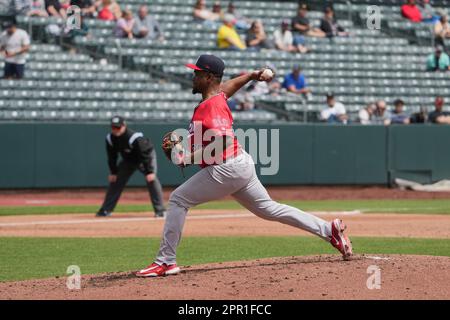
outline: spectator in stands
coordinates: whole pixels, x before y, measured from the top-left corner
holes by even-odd
[[[224,14],[224,10],[223,12],[220,1],[216,1],[213,6],[212,12],[218,16],[219,18],[219,20],[223,20],[225,12]]]
[[[445,39],[450,38],[450,25],[448,21],[448,16],[443,14],[435,25],[434,27],[435,43],[444,47],[445,49]]]
[[[422,105],[419,112],[413,113],[410,117],[410,123],[415,124],[421,123],[425,123],[427,120],[427,116],[426,107],[425,109]]]
[[[59,1],[60,0],[45,0],[45,5],[48,15],[58,18],[63,18],[65,19],[67,17],[65,9],[62,7]]]
[[[440,96],[437,96],[435,100],[435,109],[434,111],[429,113],[428,117],[428,121],[432,123],[439,124],[450,124],[450,112],[443,111],[444,102],[444,98]]]
[[[290,20],[283,20],[281,24],[281,28],[276,30],[273,35],[274,39],[275,47],[279,50],[289,52],[295,52],[306,53],[310,50],[302,44],[294,45],[294,38],[292,33],[289,28],[290,24]]]
[[[387,109],[386,102],[382,100],[380,100],[376,102],[376,108],[374,112],[371,120],[373,124],[377,124],[390,125],[391,121],[389,116],[385,109]]]
[[[70,3],[70,5],[74,5],[79,7],[81,10],[81,14],[84,16],[93,16],[96,11],[96,8],[92,0],[71,0]]]
[[[277,96],[280,94],[281,90],[281,83],[277,80],[279,79],[274,78],[273,80],[268,83],[263,81],[264,82],[255,82],[250,85],[249,90],[252,96],[257,97],[263,96],[266,95]]]
[[[421,12],[422,22],[436,24],[434,23],[438,22],[440,17],[436,13],[434,9],[431,5],[429,0],[419,0],[418,5],[420,12]]]
[[[95,3],[96,10],[98,11],[98,19],[103,20],[109,21],[116,20],[120,19],[122,16],[122,11],[120,7],[116,1],[112,0],[100,0]]]
[[[43,0],[34,0],[32,1],[28,11],[26,13],[27,16],[31,16],[48,17],[48,14],[46,10],[45,1]]]
[[[297,16],[292,19],[292,30],[295,32],[294,37],[294,44],[296,45],[300,44],[304,44],[304,36],[315,37],[320,37],[322,38],[326,36],[324,32],[318,28],[312,27],[308,18],[307,19],[308,7],[305,3],[299,4]]]
[[[71,5],[70,2],[72,0],[59,0],[60,3],[63,8],[67,11],[67,10],[70,6]],[[23,0],[17,0],[20,1],[25,1]],[[26,1],[28,0],[24,0]]]
[[[30,0],[30,5],[25,12],[22,13],[28,16],[48,17],[48,15],[45,4],[45,0]]]
[[[31,0],[3,0],[4,4],[3,2],[2,4],[0,0],[0,9],[4,8],[1,13],[5,13],[9,11],[10,14],[15,15],[25,15],[30,11],[31,7]]]
[[[123,11],[123,16],[117,22],[114,31],[114,35],[118,38],[127,38],[132,39],[133,37],[133,29],[135,22],[131,11],[130,10],[127,10]]]
[[[252,24],[250,29],[248,31],[246,37],[246,41],[247,49],[252,50],[259,51],[262,49],[274,49],[274,43],[268,39],[263,26],[262,22],[259,20],[255,20]]]
[[[328,107],[326,109],[322,110],[320,115],[320,119],[328,123],[336,123],[347,124],[348,118],[345,107],[341,102],[336,101],[334,94],[330,92],[326,95],[327,103]]]
[[[345,31],[345,29],[338,24],[336,19],[334,15],[334,11],[332,7],[328,6],[327,6],[324,11],[324,17],[321,19],[320,24],[320,30],[324,32],[325,33],[327,37],[331,38],[337,36],[349,36],[349,33]]]
[[[401,12],[403,17],[411,21],[412,22],[421,22],[422,20],[422,16],[421,12],[419,8],[416,4],[416,0],[407,0],[405,4],[401,7]]]
[[[311,93],[311,89],[307,87],[306,79],[304,75],[301,71],[302,71],[301,67],[299,65],[295,65],[293,68],[292,73],[289,74],[285,76],[282,86],[284,88],[289,92],[296,94],[301,94],[305,96],[307,98],[310,93]]]
[[[444,51],[443,47],[439,45],[437,47],[436,45],[435,53],[430,54],[427,59],[426,66],[428,71],[446,71],[450,70],[450,59],[448,55]]]
[[[207,9],[205,0],[197,0],[195,7],[194,5],[193,17],[195,21],[202,22],[207,26],[213,28],[217,27],[217,22],[219,19],[219,15]]]
[[[374,112],[376,108],[376,105],[373,103],[369,103],[367,106],[359,111],[358,116],[359,122],[364,125],[367,125],[372,124],[372,117]]]
[[[14,21],[5,21],[2,28],[6,30],[0,34],[0,53],[5,57],[4,72],[4,79],[20,79],[24,77],[25,66],[26,62],[26,54],[29,50],[30,46],[30,38],[26,31],[18,29]]]
[[[245,30],[249,29],[251,24],[249,20],[243,16],[237,11],[233,2],[229,2],[227,10],[227,13],[232,14],[236,19],[236,28],[238,29]]]
[[[217,37],[218,47],[222,49],[237,50],[245,50],[246,46],[234,28],[235,20],[234,16],[230,15],[231,14],[226,14],[224,18],[224,22],[222,26],[218,29]]]
[[[164,37],[162,29],[156,19],[148,14],[148,7],[145,5],[141,5],[138,11],[138,16],[135,21],[133,28],[133,33],[136,38],[143,38],[162,41],[164,40]]]
[[[398,99],[394,101],[394,110],[391,114],[390,119],[391,124],[409,124],[410,120],[409,115],[407,115],[404,111],[404,101],[400,99]]]

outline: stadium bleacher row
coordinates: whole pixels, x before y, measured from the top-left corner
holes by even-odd
[[[102,121],[107,120],[115,114],[122,114],[131,120],[160,121],[182,120],[190,118],[193,107],[198,102],[197,98],[187,91],[181,91],[180,84],[151,79],[147,73],[122,70],[115,64],[100,64],[87,55],[79,54],[74,55],[66,53],[57,45],[41,44],[33,43],[27,68],[26,79],[18,81],[14,80],[0,80],[0,120],[45,120]],[[276,118],[274,114],[262,111],[250,113],[245,112],[235,115],[236,119],[242,121],[257,119],[263,121],[272,120]],[[0,68],[4,68],[1,62]]]
[[[415,23],[405,20],[401,15],[400,5],[391,6],[385,5],[380,7],[380,16],[382,23],[382,27],[386,32],[388,34],[394,36],[402,36],[409,39],[411,41],[424,45],[433,45],[433,38],[432,25],[423,23]],[[351,4],[336,4],[335,7],[338,16],[346,17],[351,16],[355,21],[359,21],[361,24],[366,22],[368,17],[367,4],[349,3]],[[441,6],[445,7],[445,5],[441,2]]]
[[[435,95],[449,96],[450,79],[447,74],[425,72],[425,57],[433,51],[429,41],[414,41],[411,36],[420,39],[427,25],[410,23],[401,18],[399,11],[400,1],[393,0],[361,1],[334,4],[341,25],[351,32],[351,37],[328,39],[307,38],[307,45],[313,50],[310,54],[292,54],[278,51],[236,52],[216,49],[216,30],[193,21],[191,13],[195,0],[122,0],[119,5],[136,10],[142,4],[150,5],[150,13],[158,19],[164,30],[166,40],[162,42],[137,39],[115,39],[112,33],[114,23],[93,19],[85,19],[92,36],[75,38],[75,46],[101,54],[109,60],[108,64],[100,63],[86,54],[69,54],[56,45],[33,43],[27,68],[27,79],[19,86],[15,87],[13,82],[4,81],[0,85],[0,119],[59,119],[104,120],[112,113],[126,112],[134,120],[175,120],[188,119],[198,99],[180,84],[191,76],[183,65],[187,62],[193,62],[201,53],[214,53],[224,59],[227,65],[226,78],[244,71],[270,64],[274,65],[280,78],[289,72],[294,64],[300,63],[314,94],[305,102],[299,97],[284,93],[278,96],[260,96],[256,102],[299,114],[306,112],[316,114],[325,107],[325,93],[333,91],[353,115],[367,103],[384,98],[390,105],[395,99],[402,98],[406,103],[406,111],[413,112],[424,106],[431,110]],[[242,14],[248,17],[261,19],[268,34],[272,34],[283,18],[291,18],[296,14],[297,2],[247,1],[235,1],[236,8]],[[367,3],[381,5],[383,22],[381,30],[369,30],[365,25]],[[279,119],[277,113],[261,109],[255,111],[235,113],[237,121],[273,121]],[[56,19],[20,16],[17,20],[23,28],[30,31],[54,23],[62,23]],[[168,82],[151,75],[152,69],[172,76]],[[309,16],[315,24],[322,15],[320,11],[310,11]],[[445,7],[447,1],[437,1],[438,5]],[[123,66],[117,64],[110,61],[121,61]]]

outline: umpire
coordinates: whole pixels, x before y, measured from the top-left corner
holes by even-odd
[[[124,118],[115,115],[111,120],[111,132],[106,137],[106,146],[110,173],[109,178],[109,185],[103,205],[97,213],[96,217],[105,217],[110,216],[116,205],[128,180],[137,169],[145,175],[148,189],[156,217],[164,217],[165,211],[163,200],[162,187],[156,175],[157,166],[156,159],[156,154],[152,142],[148,139],[144,137],[142,133],[133,131],[127,127]],[[118,154],[120,153],[122,160],[117,166]]]

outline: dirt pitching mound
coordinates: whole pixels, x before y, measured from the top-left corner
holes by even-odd
[[[81,290],[68,290],[66,284],[67,278],[60,278],[0,283],[0,299],[181,299],[185,300],[198,299],[366,299],[450,299],[450,273],[450,257],[441,257],[394,255],[373,256],[367,255],[357,255],[350,261],[343,261],[338,255],[324,255],[320,256],[274,258],[249,261],[218,263],[185,267],[180,275],[157,278],[136,278],[132,272],[85,276],[81,277]],[[379,270],[380,286],[377,290],[377,270]]]

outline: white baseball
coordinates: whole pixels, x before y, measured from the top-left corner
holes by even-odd
[[[274,76],[274,72],[270,69],[265,69],[262,74],[262,78],[266,81],[267,81],[271,80]]]

